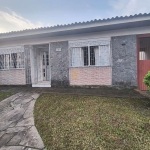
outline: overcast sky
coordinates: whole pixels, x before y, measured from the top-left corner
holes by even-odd
[[[0,31],[1,33],[11,31],[15,31],[25,29],[41,27],[57,25],[58,24],[66,24],[76,22],[91,21],[89,20],[108,18],[119,16],[131,15],[141,13],[149,13],[150,11],[150,0],[0,0]]]

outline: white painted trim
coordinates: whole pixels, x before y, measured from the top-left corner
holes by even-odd
[[[82,49],[80,47],[80,64],[82,67]]]
[[[51,85],[49,84],[32,84],[32,87],[51,87]]]
[[[30,50],[30,54],[31,66],[31,72],[32,86],[34,87],[38,87],[38,85],[40,88],[41,85],[43,83],[39,83],[38,79],[38,70],[35,69],[35,67],[37,67],[34,61],[35,61],[35,58],[37,54],[37,52],[34,47],[30,45],[31,46]],[[48,86],[47,85],[46,83],[46,87],[48,87],[52,86],[51,85],[51,69],[50,64],[51,66],[50,62],[51,64],[50,60],[50,56],[49,56],[49,60],[50,74],[50,81],[47,81],[48,85]],[[41,50],[39,50],[40,58],[41,56],[41,52],[45,52]],[[48,49],[49,54],[50,54],[50,45]],[[41,71],[41,75],[42,73],[42,66],[40,67]],[[42,59],[38,60],[42,62]],[[37,84],[40,84],[40,87],[39,85]],[[48,42],[47,44],[49,44]]]
[[[50,78],[49,81],[51,85],[51,62],[50,49],[50,41],[49,44],[49,71],[50,75],[49,76]]]
[[[0,71],[5,71],[18,70],[25,70],[25,68],[11,68],[9,69],[0,69]]]
[[[34,52],[33,47],[30,47],[30,57],[31,71],[31,81],[33,85],[35,82],[35,78],[34,65]]]
[[[70,50],[71,52],[71,50],[68,46],[68,53],[69,65],[70,68],[71,64],[71,60],[72,58]]]
[[[112,51],[110,47],[111,42],[110,41],[109,48],[109,61],[110,67],[112,65],[111,62],[111,51]]]

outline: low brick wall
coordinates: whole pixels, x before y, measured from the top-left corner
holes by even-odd
[[[70,77],[70,85],[77,85],[81,86],[86,85],[111,85],[112,83],[112,68],[110,67],[84,67],[80,68],[71,68],[69,69]]]
[[[25,85],[26,83],[25,74],[25,70],[23,69],[24,70],[17,69],[19,70],[0,70],[0,85]]]

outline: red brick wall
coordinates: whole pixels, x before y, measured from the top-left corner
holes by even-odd
[[[26,83],[25,74],[25,70],[23,69],[24,70],[20,69],[16,70],[11,69],[13,70],[0,70],[0,85],[25,85]]]
[[[111,85],[112,83],[112,68],[110,67],[82,67],[80,68],[71,68],[69,69],[70,77],[70,85]]]

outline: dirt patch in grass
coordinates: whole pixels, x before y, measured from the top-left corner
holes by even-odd
[[[99,150],[112,150],[116,149],[121,150],[127,150],[132,149],[141,150],[150,150],[150,108],[146,106],[150,104],[150,99],[139,99],[107,98],[103,97],[74,95],[56,94],[42,94],[36,102],[35,107],[34,113],[36,126],[42,138],[45,145],[48,150],[54,150],[58,149],[65,150]]]
[[[5,99],[13,95],[15,93],[13,92],[6,92],[0,91],[0,102]]]

